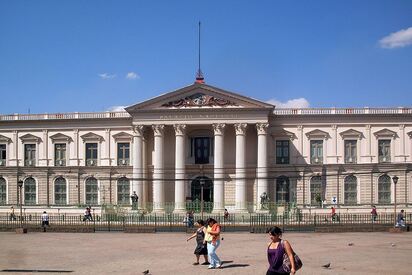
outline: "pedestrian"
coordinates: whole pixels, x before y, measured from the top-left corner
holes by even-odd
[[[336,214],[336,210],[332,205],[331,210],[331,220],[334,221],[335,221],[337,216]]]
[[[132,210],[138,210],[138,200],[139,198],[137,194],[136,195],[136,191],[133,191],[133,194],[131,195],[132,205]]]
[[[222,262],[216,253],[217,248],[220,246],[220,233],[221,229],[220,226],[216,220],[210,217],[207,221],[207,233],[205,237],[205,241],[207,242],[207,246],[208,256],[210,264],[207,269],[221,268],[222,266]]]
[[[10,213],[10,221],[15,221],[16,219],[15,211],[13,206],[11,206]]]
[[[189,211],[188,217],[188,221],[189,225],[188,224],[189,228],[195,227],[194,226],[194,213],[193,211]]]
[[[199,265],[200,254],[201,255],[203,255],[205,260],[202,264],[203,265],[207,265],[209,264],[207,256],[208,255],[207,250],[207,246],[205,243],[205,235],[206,233],[205,222],[201,219],[197,221],[195,225],[197,225],[198,228],[194,234],[190,236],[187,240],[188,241],[196,237],[196,241],[197,245],[194,251],[194,253],[196,256],[196,262],[193,263],[193,265]]]
[[[42,213],[41,217],[43,232],[46,232],[46,226],[49,227],[49,217],[46,211],[43,211],[43,215]]]
[[[373,222],[374,221],[378,220],[377,219],[378,213],[377,215],[377,210],[375,205],[373,205],[372,208],[371,213]]]
[[[271,241],[268,245],[267,252],[267,256],[269,264],[269,267],[265,275],[282,275],[295,274],[296,270],[294,258],[293,254],[293,250],[290,244],[287,240],[281,240],[282,233],[281,229],[277,226],[270,228],[267,232]],[[290,272],[286,272],[283,266],[283,261],[285,252],[289,258],[291,265]]]
[[[229,215],[230,215],[227,209],[225,207],[224,212],[224,220],[227,221],[229,220]]]
[[[92,215],[91,213],[91,209],[90,207],[86,207],[84,214],[84,216],[83,221],[84,221],[88,220],[93,221]]]
[[[405,225],[404,215],[404,211],[403,209],[398,213],[397,217],[397,221],[396,226],[399,227],[399,226],[404,227]]]

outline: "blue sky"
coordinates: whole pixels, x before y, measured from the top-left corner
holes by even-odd
[[[391,107],[412,106],[412,1],[365,1],[145,1],[20,1],[2,0],[0,4],[0,93],[3,99],[0,113],[27,113],[29,108],[31,113],[103,111],[113,106],[133,104],[158,95],[193,83],[197,64],[197,23],[202,20],[202,67],[206,83],[264,101],[273,100],[284,103],[290,100],[298,105],[307,102],[312,107]]]

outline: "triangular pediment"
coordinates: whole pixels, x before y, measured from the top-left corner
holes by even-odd
[[[133,138],[133,135],[129,134],[125,132],[119,132],[121,133],[114,134],[113,137],[116,140],[129,140]]]
[[[89,141],[98,141],[100,142],[104,140],[105,139],[101,136],[97,134],[90,132],[89,133],[82,135],[81,138],[82,138],[84,142]]]
[[[307,133],[306,134],[307,138],[311,139],[315,138],[328,139],[330,137],[328,133],[324,131],[317,129],[311,131]]]
[[[62,141],[67,142],[69,142],[73,139],[69,136],[65,135],[61,133],[56,133],[58,134],[55,134],[51,136],[50,137],[51,140],[53,140],[53,142],[58,142]]]
[[[359,139],[363,137],[363,136],[362,132],[360,132],[356,130],[352,129],[348,129],[348,130],[341,132],[340,134],[342,138],[354,138]]]
[[[274,109],[273,105],[218,88],[205,84],[196,83],[189,86],[170,92],[137,104],[125,108],[127,112],[132,113],[147,110],[157,110],[180,109],[197,109],[230,108],[249,108]]]
[[[41,138],[33,135],[31,134],[26,134],[20,137],[20,138],[23,143],[26,142],[32,142],[39,143],[41,142]]]
[[[282,129],[277,129],[279,130],[275,130],[272,132],[272,136],[276,138],[288,138],[292,140],[297,138],[295,134],[292,132]]]
[[[0,136],[0,143],[10,143],[11,141],[11,139],[5,136],[1,135]]]
[[[396,132],[393,131],[386,128],[381,130],[380,130],[376,132],[374,132],[375,137],[389,137],[393,138],[397,136]]]

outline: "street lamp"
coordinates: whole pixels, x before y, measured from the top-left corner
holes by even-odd
[[[18,180],[17,185],[19,189],[19,194],[20,212],[20,228],[15,232],[20,233],[27,233],[27,229],[23,228],[23,223],[22,206],[22,192],[23,182],[20,178],[20,180]]]
[[[397,219],[397,209],[396,211],[397,205],[397,196],[396,198],[397,190],[396,192],[397,188],[396,189],[397,183],[399,178],[396,175],[392,177],[392,178],[394,185],[394,213],[395,225],[396,227]]]
[[[205,179],[202,177],[200,180],[201,196],[201,217],[203,221],[204,205],[203,192],[205,183]]]

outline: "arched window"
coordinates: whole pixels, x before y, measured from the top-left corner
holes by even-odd
[[[310,184],[311,200],[311,204],[314,205],[320,205],[322,198],[322,180],[321,176],[315,176],[311,178]]]
[[[130,203],[130,182],[128,178],[124,177],[118,179],[117,186],[117,204],[120,205],[129,205]]]
[[[26,178],[24,182],[24,203],[27,205],[32,205],[36,204],[36,182],[34,178],[30,177],[28,178]]]
[[[391,201],[391,180],[389,176],[387,175],[383,175],[379,177],[378,182],[378,203],[385,204],[389,204]]]
[[[7,195],[6,180],[2,177],[0,177],[0,205],[2,205],[6,204]]]
[[[289,196],[290,186],[288,177],[278,177],[276,180],[276,203],[288,203],[290,199]]]
[[[86,193],[85,191],[86,197],[86,201],[84,202],[88,205],[97,205],[98,203],[98,183],[96,178],[92,177],[91,177],[86,180],[85,187]]]
[[[65,178],[61,177],[60,177],[56,179],[54,185],[54,194],[55,204],[58,205],[63,205],[67,204],[67,183]]]
[[[344,178],[344,204],[351,205],[353,205],[357,203],[357,179],[355,176],[351,175],[348,176]]]

